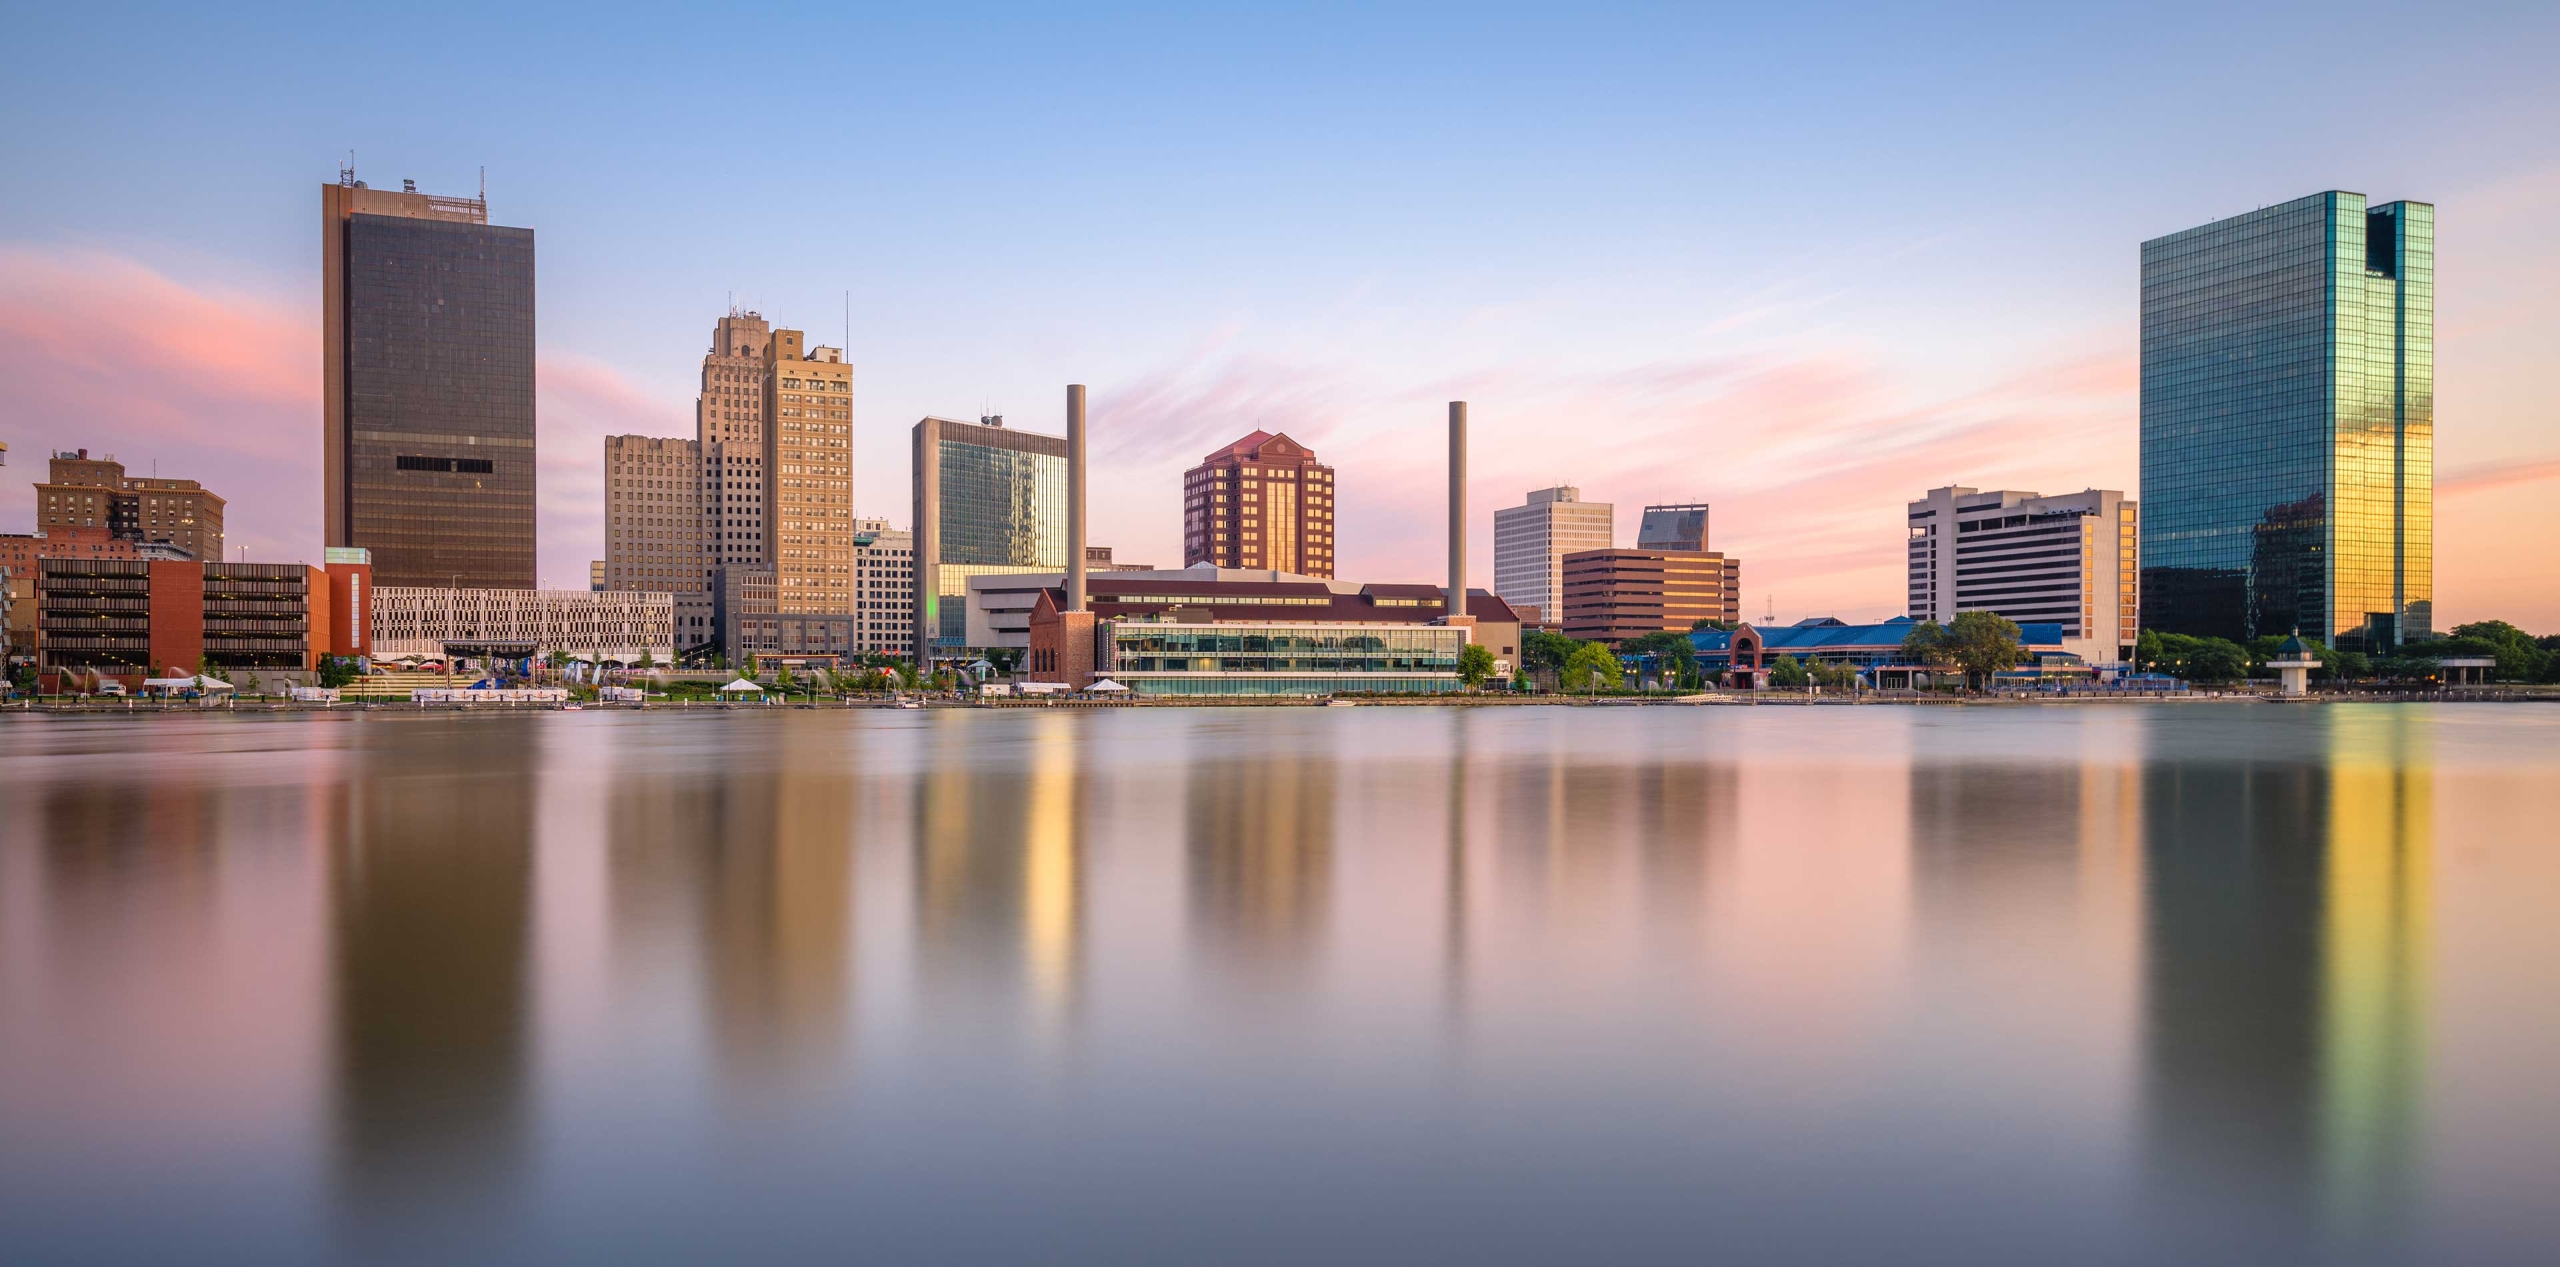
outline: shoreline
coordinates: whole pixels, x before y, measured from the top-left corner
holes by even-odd
[[[797,711],[986,711],[1199,708],[1246,709],[1348,707],[1397,708],[1484,708],[1977,707],[2001,708],[2130,704],[2181,706],[2242,705],[2320,705],[2373,703],[2519,704],[2560,703],[2560,691],[2485,688],[2451,692],[2383,692],[2321,693],[2293,698],[2242,692],[2168,695],[1931,697],[1769,696],[1620,696],[1592,698],[1477,696],[1353,699],[1338,697],[932,700],[910,709],[887,701],[740,703],[720,701],[668,701],[639,704],[340,702],[332,704],[265,701],[209,706],[187,702],[129,701],[18,701],[0,705],[0,717],[179,716],[382,715],[497,714],[577,712],[703,715]]]

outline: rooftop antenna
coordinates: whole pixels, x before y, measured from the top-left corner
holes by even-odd
[[[352,188],[356,184],[353,163],[354,151],[349,149],[346,160],[341,163],[339,182],[342,188]]]
[[[478,199],[482,206],[485,213],[486,195],[486,169],[484,164],[479,167],[479,195]]]

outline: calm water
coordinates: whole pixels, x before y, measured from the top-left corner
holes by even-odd
[[[40,1262],[597,1261],[2554,1261],[2560,1236],[2560,708],[2192,705],[2032,709],[1427,709],[0,720],[0,1259]]]

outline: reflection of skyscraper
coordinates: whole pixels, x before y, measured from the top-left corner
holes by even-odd
[[[2219,1257],[2287,1258],[2317,1233],[2365,1247],[2399,1227],[2415,1152],[2430,833],[2426,773],[2410,757],[2409,717],[2322,714],[2326,748],[2300,758],[2242,763],[2184,755],[2193,730],[2159,718],[2143,805],[2149,878],[2146,1085],[2149,1166],[2164,1234],[2212,1245]]]
[[[963,756],[969,739],[956,727],[942,728],[930,742],[946,751],[923,764],[916,801],[916,951],[919,967],[951,1003],[1023,994],[1052,1020],[1070,1019],[1081,987],[1083,945],[1079,787],[1071,716],[1041,718],[1026,769],[994,769]]]
[[[2434,206],[2413,201],[2370,206],[2362,194],[2330,191],[2157,238],[2142,245],[2142,609],[2150,628],[2241,639],[2289,631],[2375,651],[2431,630]],[[2270,523],[2283,533],[2270,572],[2260,572],[2260,535]]]
[[[1283,751],[1247,759],[1210,759],[1191,766],[1185,773],[1187,872],[1192,935],[1207,949],[1250,971],[1292,975],[1303,969],[1324,929],[1331,905],[1336,774],[1329,758]]]
[[[606,796],[617,930],[633,936],[615,955],[641,975],[665,974],[673,965],[648,963],[649,943],[673,935],[703,962],[703,1024],[730,1082],[755,1087],[821,1064],[842,1040],[850,1003],[854,787],[844,752],[829,742],[842,732],[801,735],[788,725],[769,751],[741,753],[712,771],[672,776],[658,770],[621,780]]]
[[[332,847],[339,1169],[354,1218],[403,1224],[419,1236],[467,1234],[470,1229],[435,1222],[458,1204],[480,1205],[504,1197],[519,1149],[526,1044],[534,799],[529,769],[539,764],[529,729],[420,723],[351,774]]]
[[[2385,1231],[2400,1206],[2414,1197],[2412,1167],[2422,1142],[2417,1117],[2424,1076],[2425,989],[2431,940],[2433,804],[2423,715],[2397,711],[2339,712],[2330,719],[2331,782],[2323,938],[2323,1076],[2320,1085],[2324,1210],[2331,1234],[2359,1243]]]
[[[2318,1072],[2321,852],[2327,806],[2325,772],[2307,765],[2192,760],[2156,751],[2145,773],[2144,815],[2148,878],[2145,1075],[2148,1169],[2163,1211],[2180,1213],[2183,1225],[2166,1229],[2209,1239],[2260,1236],[2268,1250],[2295,1242],[2310,1211]]]

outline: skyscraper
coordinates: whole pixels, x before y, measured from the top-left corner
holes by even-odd
[[[338,183],[322,186],[324,290],[324,537],[326,546],[368,548],[380,586],[528,588],[535,586],[535,283],[533,230],[489,225],[485,200],[419,195],[410,181],[400,193],[370,189],[344,168]]]
[[[2363,194],[2328,191],[2155,239],[2142,245],[2141,609],[2148,628],[2237,639],[2299,631],[2343,648],[2378,652],[2432,633],[2432,482],[2434,206],[2408,201],[2369,206]]]
[[[956,651],[966,644],[966,587],[969,576],[1013,572],[1060,572],[1066,568],[1068,455],[1065,438],[1006,429],[1000,416],[983,417],[977,424],[928,416],[911,429],[914,649],[919,665],[929,665],[937,651]]]
[[[1562,623],[1562,558],[1573,552],[1610,548],[1614,543],[1614,505],[1581,501],[1577,487],[1558,486],[1529,492],[1525,505],[1499,509],[1494,514],[1494,592],[1515,608],[1536,608],[1541,622],[1552,627]]]
[[[1308,449],[1287,437],[1257,430],[1207,457],[1184,474],[1185,565],[1206,562],[1222,567],[1274,570],[1322,578],[1334,576],[1334,472]]]
[[[765,348],[762,389],[764,400],[762,516],[767,543],[765,565],[775,573],[776,604],[782,612],[840,613],[853,611],[853,520],[851,490],[851,368],[839,349],[822,346],[803,348],[801,330],[774,330]]]
[[[716,322],[711,345],[702,362],[700,390],[697,400],[697,431],[706,483],[704,494],[705,569],[726,565],[753,566],[764,562],[765,525],[763,515],[764,358],[771,336],[770,324],[756,312],[734,309]]]

